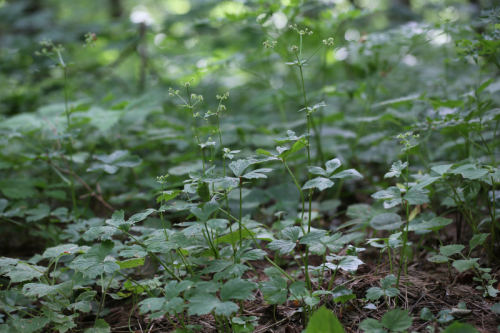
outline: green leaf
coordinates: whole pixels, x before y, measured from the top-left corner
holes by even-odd
[[[28,222],[32,222],[41,220],[46,217],[50,216],[50,208],[48,205],[44,204],[39,204],[36,208],[28,210],[25,213],[30,216],[26,218],[27,223]]]
[[[428,259],[430,261],[436,263],[442,263],[446,262],[450,260],[451,259],[447,257],[442,255],[436,255]]]
[[[200,219],[200,221],[204,222],[210,219],[211,214],[219,209],[219,205],[214,201],[208,201],[210,202],[206,202],[203,206],[203,208],[195,207],[190,210],[194,215]]]
[[[420,313],[420,317],[422,320],[429,321],[433,320],[435,317],[432,313],[430,309],[428,308],[423,308]]]
[[[409,228],[409,229],[413,231],[416,230],[428,230],[437,231],[452,223],[453,221],[454,220],[440,217],[436,217],[429,221],[423,221],[423,222],[419,224]]]
[[[337,158],[330,160],[325,163],[326,168],[326,172],[329,177],[336,169],[341,166],[341,163],[339,159]]]
[[[192,281],[185,280],[180,282],[176,281],[171,281],[166,284],[164,289],[165,291],[165,299],[170,300],[178,296],[184,291],[188,289],[193,285]]]
[[[280,137],[275,139],[272,139],[279,144],[287,143],[287,142],[300,140],[301,139],[310,136],[310,134],[306,133],[305,133],[298,137],[298,135],[297,137],[294,131],[288,130],[287,133],[288,136],[284,137]]]
[[[266,168],[260,168],[262,169],[257,169],[246,174],[240,177],[247,179],[252,179],[267,178],[267,176],[263,173],[266,172],[270,172],[274,169]]]
[[[464,178],[468,179],[473,180],[480,178],[489,173],[490,172],[486,169],[470,169],[463,171],[461,174],[463,177]]]
[[[322,237],[324,237],[326,232],[323,230],[313,230],[300,238],[300,244],[310,244],[318,242]]]
[[[246,168],[253,164],[249,160],[243,159],[239,159],[241,160],[234,161],[229,164],[229,166],[233,172],[236,177],[237,177],[241,176]]]
[[[443,329],[442,333],[480,333],[474,327],[468,324],[460,323],[459,321],[455,321],[444,330]]]
[[[435,166],[430,169],[437,173],[441,176],[442,176],[449,171],[449,169],[454,165],[452,164],[447,164],[449,165],[445,165]]]
[[[408,163],[406,162],[402,163],[401,161],[396,161],[398,162],[393,163],[391,167],[389,172],[384,175],[384,178],[400,177],[402,171],[407,167]]]
[[[387,289],[391,286],[396,283],[397,279],[393,274],[389,274],[391,275],[388,275],[384,278],[380,280],[381,284],[381,286],[383,289]]]
[[[409,310],[402,310],[397,308],[397,309],[392,310],[385,313],[380,322],[384,325],[384,327],[391,331],[400,332],[404,331],[412,326],[412,318],[408,317]]]
[[[109,326],[104,319],[98,319],[95,323],[94,327],[86,330],[85,333],[110,333],[110,328]]]
[[[310,173],[316,175],[322,175],[320,176],[328,177],[329,175],[323,168],[315,166],[308,166],[307,168]]]
[[[370,220],[370,225],[373,229],[378,230],[394,230],[400,228],[401,226],[404,222],[401,221],[401,217],[397,214],[393,213],[382,213],[377,215]]]
[[[197,193],[203,200],[203,201],[207,202],[210,201],[210,192],[208,183],[203,182],[199,182],[198,184]]]
[[[114,262],[106,260],[106,256],[110,253],[114,246],[114,242],[110,240],[106,240],[101,243],[99,247],[94,247],[84,254],[78,257],[70,263],[70,268],[83,272],[85,276],[92,278],[99,276],[104,273],[114,274],[118,270],[120,269],[120,266]]]
[[[16,328],[18,332],[27,333],[31,333],[40,330],[44,329],[44,326],[50,322],[50,319],[46,317],[36,317],[34,318],[27,318],[23,319],[19,318],[15,319],[12,323],[15,328]]]
[[[43,253],[42,257],[45,258],[56,258],[60,256],[61,255],[68,255],[72,254],[83,253],[89,250],[91,248],[87,246],[84,246],[81,247],[75,244],[64,244],[58,246],[49,248]]]
[[[333,175],[329,177],[332,178],[349,179],[358,178],[363,178],[363,177],[357,170],[353,169],[349,169]]]
[[[238,311],[239,307],[235,303],[231,302],[225,302],[223,303],[213,295],[205,294],[198,294],[188,299],[190,303],[188,305],[188,311],[190,315],[196,315],[200,316],[205,315],[209,313],[213,310],[218,314],[222,314],[226,316],[230,316],[233,313]]]
[[[267,247],[272,250],[278,251],[278,254],[286,254],[292,251],[296,246],[300,236],[301,236],[302,232],[300,227],[294,226],[296,227],[291,227],[285,228],[282,232],[284,239],[276,240],[268,244]]]
[[[481,245],[484,243],[489,235],[489,233],[484,233],[480,234],[477,234],[472,237],[469,242],[470,247],[469,252],[473,250],[476,246]]]
[[[138,259],[133,259],[122,261],[117,261],[115,262],[119,265],[120,269],[129,268],[133,268],[144,265],[145,261],[145,258],[136,258]]]
[[[462,260],[458,260],[454,261],[452,265],[461,273],[473,267],[477,266],[477,260],[478,262],[479,258],[472,258],[474,259]]]
[[[367,333],[386,333],[386,332],[383,328],[383,324],[374,319],[370,318],[364,320],[359,324],[359,328]]]
[[[314,188],[316,188],[322,191],[333,186],[334,182],[329,179],[321,177],[318,177],[313,179],[306,182],[302,189],[303,190]]]
[[[92,238],[93,239],[97,238],[101,240],[111,240],[112,236],[119,231],[118,230],[118,229],[114,227],[110,226],[102,226],[98,227],[92,227],[83,234],[86,235]]]
[[[441,177],[430,177],[421,181],[417,184],[411,187],[412,188],[416,189],[420,189],[430,185],[439,179],[443,178]]]
[[[279,154],[278,157],[284,160],[286,160],[287,157],[295,153],[301,149],[306,146],[304,142],[302,140],[298,140],[300,141],[295,142],[291,149],[289,150],[287,150]]]
[[[16,283],[20,282],[29,281],[35,278],[41,277],[47,268],[39,266],[30,266],[20,263],[16,267],[8,272],[6,276],[10,277],[12,283]]]
[[[441,246],[440,247],[440,253],[448,257],[461,252],[465,247],[464,245],[458,244],[453,244],[455,245]]]
[[[401,196],[401,190],[397,187],[393,186],[395,187],[390,187],[385,190],[382,190],[375,193],[371,196],[375,199],[382,199],[387,201],[384,201],[384,208],[387,209],[395,206],[402,203]]]
[[[237,278],[230,280],[224,284],[220,292],[220,299],[224,302],[233,299],[239,300],[243,300],[247,299],[252,296],[253,292],[252,292],[257,286],[255,283]]]
[[[287,282],[283,277],[279,276],[274,276],[269,278],[271,279],[268,281],[261,282],[260,290],[262,291],[265,300],[270,304],[282,304],[286,301],[287,297]]]
[[[378,287],[372,287],[367,290],[366,299],[369,300],[375,301],[379,299],[381,297],[385,295],[383,289]]]
[[[343,333],[344,330],[340,322],[334,314],[324,306],[323,306],[316,310],[310,318],[306,331],[308,333]]]
[[[500,303],[495,303],[497,304],[492,305],[490,309],[490,311],[494,312],[492,313],[500,314]]]
[[[354,256],[339,256],[333,255],[331,256],[327,256],[327,260],[331,261],[332,260],[339,260],[339,264],[327,263],[326,262],[326,266],[331,269],[336,270],[334,269],[340,268],[346,271],[353,271],[357,270],[358,266],[362,265],[363,263],[361,260]]]
[[[409,204],[414,205],[419,205],[423,204],[428,203],[430,202],[428,196],[429,191],[421,188],[411,187],[408,191],[403,197],[403,201],[404,200],[408,201]]]
[[[216,239],[215,242],[217,244],[224,243],[228,243],[232,245],[234,245],[240,241],[240,237],[239,230],[236,230],[231,233],[222,236]],[[243,239],[247,239],[248,238],[252,236],[250,235],[255,235],[255,232],[245,229],[244,228],[241,232],[242,235],[241,235]]]

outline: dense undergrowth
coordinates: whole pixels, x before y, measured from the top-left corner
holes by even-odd
[[[1,245],[0,270],[0,333],[45,331],[102,333],[127,331],[224,332],[358,332],[492,332],[499,327],[500,193],[499,146],[500,7],[485,9],[474,16],[465,3],[439,8],[417,7],[387,24],[384,20],[400,6],[315,2],[229,2],[201,4],[182,14],[186,7],[168,7],[173,19],[161,27],[143,7],[135,7],[129,18],[139,26],[138,32],[129,27],[120,41],[119,23],[78,35],[85,25],[65,23],[79,28],[66,34],[85,37],[80,41],[42,30],[21,42],[3,37],[2,61],[17,65],[1,74],[11,82],[1,93],[0,190]],[[29,15],[27,2],[19,1],[1,6],[2,16]],[[24,52],[35,44],[34,37],[46,37],[30,59]]]

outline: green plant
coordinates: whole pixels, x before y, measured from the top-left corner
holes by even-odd
[[[387,330],[390,332],[402,332],[406,330],[410,327],[412,323],[412,319],[408,317],[408,310],[402,310],[397,308],[392,310],[385,313],[382,318],[380,322],[372,318],[366,319],[361,322],[359,327],[365,332],[370,333],[384,332]]]

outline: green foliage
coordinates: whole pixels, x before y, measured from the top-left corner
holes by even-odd
[[[307,327],[306,332],[329,333],[337,333],[345,332],[340,322],[334,314],[324,306],[323,306],[316,310],[313,314],[310,319]]]

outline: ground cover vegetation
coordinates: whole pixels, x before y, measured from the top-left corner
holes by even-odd
[[[107,333],[112,332],[492,332],[500,328],[499,266],[500,254],[500,141],[498,130],[500,119],[500,7],[486,1],[295,1],[133,1],[79,2],[18,0],[0,2],[0,67],[0,333],[65,332]]]

